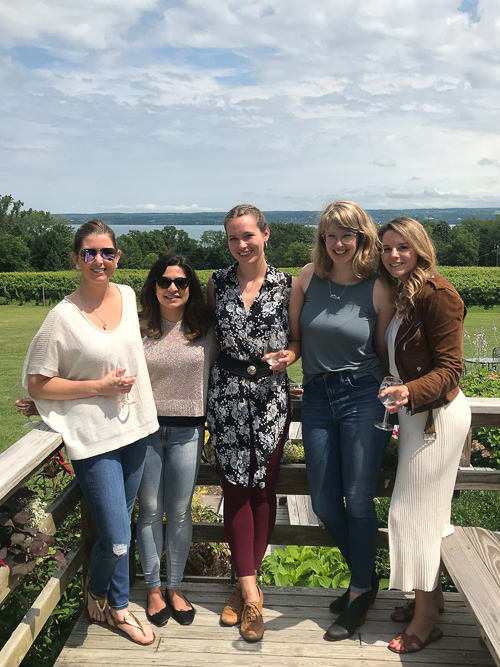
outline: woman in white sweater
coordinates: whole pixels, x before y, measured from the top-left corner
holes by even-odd
[[[48,315],[32,342],[24,364],[23,381],[45,423],[62,434],[68,456],[71,460],[79,483],[98,527],[98,539],[92,550],[86,607],[87,616],[91,622],[104,622],[125,632],[134,642],[145,645],[155,641],[150,625],[143,624],[128,610],[129,594],[128,554],[130,540],[130,518],[144,466],[147,436],[158,430],[155,406],[143,353],[134,292],[130,287],[109,283],[120,257],[113,230],[99,220],[91,220],[80,227],[75,236],[72,255],[76,270],[81,271],[81,283],[73,293],[63,299]]]
[[[144,340],[144,349],[161,429],[149,438],[144,473],[139,492],[139,512],[137,530],[138,546],[148,592],[147,619],[157,626],[165,625],[171,615],[180,624],[187,625],[193,622],[195,610],[181,592],[181,583],[192,537],[191,504],[203,446],[209,372],[217,353],[214,333],[210,325],[211,316],[206,306],[198,279],[192,265],[183,256],[171,254],[162,257],[152,266],[140,295],[142,310],[139,317]],[[167,585],[163,596],[160,586],[160,562],[164,544],[166,553]],[[167,521],[164,535],[163,522],[164,513]]]

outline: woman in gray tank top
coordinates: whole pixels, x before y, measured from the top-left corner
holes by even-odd
[[[385,331],[394,311],[387,290],[376,274],[378,259],[377,233],[374,223],[362,208],[352,202],[338,201],[328,206],[321,215],[317,231],[314,261],[303,269],[299,278],[306,295],[300,321],[301,328],[304,386],[302,409],[303,434],[307,471],[313,508],[344,556],[351,570],[350,586],[346,593],[331,603],[330,611],[341,614],[325,633],[325,640],[336,641],[347,638],[363,623],[368,607],[374,602],[378,589],[378,578],[374,566],[378,526],[373,500],[381,462],[391,435],[374,427],[374,422],[382,420],[384,409],[378,398],[378,388],[386,367]]]

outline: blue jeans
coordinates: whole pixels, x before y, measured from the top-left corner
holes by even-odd
[[[142,477],[146,451],[147,437],[134,443],[108,453],[71,461],[81,489],[96,523],[98,531],[98,539],[94,545],[91,555],[89,587],[93,594],[99,597],[107,597],[110,607],[115,610],[127,609],[129,601],[129,568],[128,555],[131,537],[130,520],[138,488]]]
[[[204,427],[180,427],[162,426],[158,432],[149,437],[144,474],[139,490],[139,513],[137,525],[137,538],[139,552],[147,588],[160,588],[160,562],[163,549],[163,517],[166,513],[165,549],[166,553],[167,588],[173,590],[180,588],[191,542],[192,532],[191,503],[199,468],[204,438]]]
[[[384,453],[390,439],[390,433],[376,429],[373,422],[383,420],[384,408],[377,397],[379,382],[372,375],[354,379],[349,371],[316,375],[304,388],[302,404],[302,427],[307,473],[313,508],[344,556],[351,570],[351,591],[361,593],[370,590],[376,550],[378,525],[373,498]]]

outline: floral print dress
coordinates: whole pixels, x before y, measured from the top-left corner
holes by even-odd
[[[250,458],[252,447],[255,453],[256,467],[252,482],[254,486],[264,487],[268,459],[278,444],[286,424],[289,402],[288,379],[286,373],[277,373],[280,386],[272,387],[272,376],[256,379],[240,377],[220,367],[216,361],[211,373],[209,387],[207,420],[211,444],[222,472],[230,483],[244,487],[249,486]],[[288,348],[290,334],[288,314],[292,285],[292,277],[268,265],[263,285],[249,308],[245,309],[236,273],[237,264],[228,268],[217,271],[212,276],[213,287],[216,303],[215,314],[216,318],[215,333],[221,351],[239,360],[260,362],[264,352],[264,343],[269,341],[275,350]]]

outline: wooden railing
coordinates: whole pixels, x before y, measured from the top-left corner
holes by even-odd
[[[87,569],[91,544],[95,538],[93,526],[75,478],[48,508],[39,529],[46,534],[54,534],[80,501],[82,509],[82,537],[78,539],[67,557],[67,566],[58,568],[0,652],[0,667],[18,667],[69,584],[82,565]],[[63,445],[61,436],[42,424],[27,434],[0,455],[0,504],[6,500],[36,472]],[[271,543],[280,544],[334,545],[324,528],[318,526],[276,525]],[[456,489],[500,490],[500,470],[464,467],[458,470]],[[304,463],[283,465],[278,479],[277,493],[289,495],[309,495],[309,490]],[[473,426],[489,426],[500,427],[500,399],[469,398]],[[223,525],[219,523],[195,523],[193,527],[193,542],[225,542]],[[0,567],[0,605],[21,581],[21,577],[12,575],[8,567]],[[395,477],[395,472],[381,471],[377,489],[377,496],[384,497],[391,495]],[[198,478],[198,485],[219,485],[218,475],[209,465],[202,464]],[[379,530],[379,545],[387,547],[387,531]],[[300,402],[294,402],[293,420],[300,420]]]

